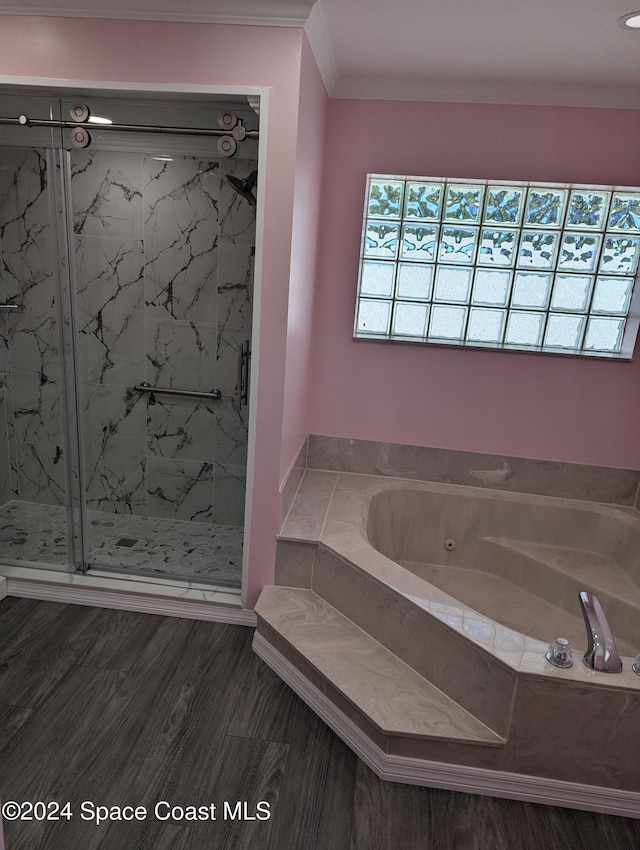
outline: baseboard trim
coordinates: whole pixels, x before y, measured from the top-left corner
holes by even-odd
[[[289,661],[260,634],[256,631],[253,641],[253,650],[382,780],[425,786],[590,811],[640,819],[640,793],[488,769],[422,760],[388,754],[370,740],[359,727],[345,715]]]
[[[53,581],[34,580],[8,576],[0,578],[1,582],[6,581],[8,596],[20,597],[129,611],[255,627],[257,620],[254,611],[242,607],[239,600],[237,605],[227,601],[215,600],[215,592],[207,592],[211,598],[206,601],[179,596],[155,595],[148,585],[144,591],[112,589],[101,587],[82,586],[77,579],[70,583],[61,583]],[[2,598],[2,586],[0,582],[0,598]]]

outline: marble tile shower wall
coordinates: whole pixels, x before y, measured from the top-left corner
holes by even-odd
[[[246,410],[236,403],[237,351],[243,340],[250,338],[255,222],[252,208],[232,191],[225,178],[228,173],[243,176],[256,165],[248,160],[203,160],[191,157],[175,157],[170,161],[130,152],[81,151],[72,155],[73,218],[76,242],[77,298],[83,393],[82,405],[89,507],[95,509],[239,525],[243,522],[247,435]],[[135,392],[132,387],[146,380],[153,386],[205,391],[218,387],[224,396],[217,402]]]
[[[257,165],[252,160],[210,160],[185,156],[162,160],[132,151],[72,151],[72,205],[76,269],[77,347],[88,506],[92,509],[238,525],[243,522],[246,469],[247,411],[236,403],[237,350],[251,332],[255,217],[250,205],[238,198],[224,178],[228,173],[244,176]],[[4,335],[3,354],[11,360],[12,389],[20,385],[21,403],[7,406],[6,427],[18,431],[12,481],[13,497],[55,504],[64,502],[63,431],[53,269],[40,273],[47,285],[21,287],[31,301],[39,289],[44,297],[21,315],[2,319],[15,330]],[[25,231],[36,230],[43,258],[52,255],[45,248],[49,231],[46,198],[37,208],[26,188],[38,185],[37,161],[32,160],[7,178],[20,189],[17,204]],[[216,402],[136,392],[133,387],[145,380],[154,386],[207,391],[219,387],[224,395]],[[26,472],[33,468],[34,487],[25,486]],[[19,262],[33,270],[23,249]],[[33,371],[31,379],[24,382],[18,372]],[[16,239],[16,255],[25,240]],[[3,210],[2,225],[10,217]],[[19,151],[22,158],[35,153]]]
[[[0,401],[0,473],[3,477],[2,501],[13,498],[57,504],[65,502],[66,485],[63,460],[62,379],[53,258],[52,231],[49,219],[48,177],[44,150],[2,148],[0,169],[0,301],[20,303],[26,308],[20,313],[0,313],[0,372],[2,376],[2,395]]]

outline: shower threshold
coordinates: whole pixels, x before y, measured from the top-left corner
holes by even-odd
[[[213,584],[229,588],[241,588],[243,528],[237,526],[103,512],[88,510],[87,515],[88,560],[91,569],[122,574],[126,573],[157,578],[162,577]],[[66,507],[13,500],[0,508],[0,556],[14,560],[65,565],[68,559]]]

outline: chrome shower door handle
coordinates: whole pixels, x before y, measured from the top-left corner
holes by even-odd
[[[244,340],[238,350],[237,369],[236,399],[238,407],[248,404],[249,365],[251,356],[249,340]]]

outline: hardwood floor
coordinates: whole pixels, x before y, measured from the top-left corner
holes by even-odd
[[[117,850],[383,850],[634,850],[640,847],[640,821],[382,782],[251,652],[252,630],[242,627],[22,599],[8,598],[0,602],[0,796],[3,801],[71,801],[72,820],[5,822],[6,850],[91,850],[108,847]],[[83,800],[104,806],[143,806],[148,813],[144,820],[95,822],[81,818]],[[216,803],[215,820],[190,820],[171,815],[170,807],[208,806]],[[270,819],[257,819],[259,801],[269,804]],[[234,819],[236,802],[246,803],[246,820]]]

